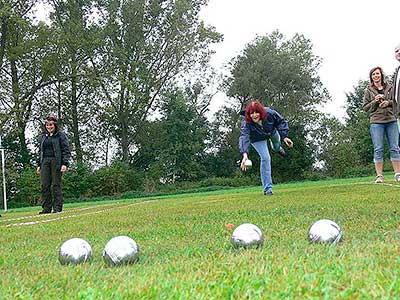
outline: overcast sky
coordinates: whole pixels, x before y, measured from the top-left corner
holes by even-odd
[[[338,0],[334,1],[314,0],[278,0],[274,1],[264,0],[210,0],[208,6],[202,10],[201,16],[207,24],[215,26],[218,32],[224,34],[224,41],[214,47],[216,53],[212,60],[213,67],[220,68],[232,58],[238,55],[242,49],[258,35],[266,35],[277,29],[289,39],[296,33],[302,34],[312,42],[314,54],[322,58],[323,62],[319,72],[322,82],[332,96],[332,102],[325,106],[325,110],[342,118],[344,114],[345,93],[351,92],[360,79],[368,79],[369,70],[375,66],[381,66],[386,74],[392,74],[398,63],[394,58],[394,47],[400,43],[400,0],[383,0],[379,1],[363,0]],[[219,106],[227,98],[220,92],[215,98],[213,104],[214,108]]]

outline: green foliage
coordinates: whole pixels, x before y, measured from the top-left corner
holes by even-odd
[[[279,182],[300,181],[306,179],[306,174],[312,169],[314,160],[313,153],[313,141],[306,140],[307,133],[303,127],[295,124],[290,125],[290,136],[294,144],[293,148],[289,149],[283,145],[290,158],[282,158],[277,154],[270,150],[270,152],[272,159],[271,166],[272,164],[273,182]]]
[[[199,16],[199,9],[206,3],[202,0],[156,1],[121,1],[104,2],[103,9],[107,12],[101,22],[106,25],[102,29],[104,43],[102,47],[96,50],[95,57],[92,61],[94,72],[101,83],[102,90],[107,101],[110,129],[120,145],[122,158],[125,162],[129,162],[130,152],[130,147],[134,145],[143,121],[148,118],[148,112],[154,109],[160,94],[168,88],[168,84],[173,84],[173,79],[182,71],[190,70],[196,62],[207,62],[210,55],[209,46],[219,41],[221,37],[213,28],[205,26]]]
[[[354,86],[354,90],[346,94],[346,111],[347,117],[346,119],[347,123],[351,124],[358,123],[356,122],[360,120],[360,113],[366,114],[363,110],[362,106],[363,104],[364,91],[370,84],[371,83],[367,80],[359,80],[358,84]]]
[[[22,174],[18,177],[16,181],[16,185],[18,189],[12,200],[9,205],[11,207],[15,207],[26,206],[27,203],[32,206],[40,204],[41,194],[41,185],[40,176],[36,172],[36,168],[27,168],[23,170]]]
[[[157,182],[172,183],[185,180],[194,181],[205,177],[205,170],[203,166],[203,159],[206,146],[205,142],[208,134],[208,123],[204,116],[198,115],[194,107],[189,104],[184,94],[181,91],[178,90],[162,95],[160,110],[160,120],[143,123],[147,130],[143,130],[138,139],[138,151],[135,156],[138,159],[134,161],[135,165],[147,171],[148,176]]]
[[[232,176],[237,171],[238,167],[237,161],[242,159],[238,149],[238,141],[240,133],[240,126],[242,119],[238,112],[239,108],[235,103],[227,103],[214,114],[214,120],[211,125],[209,147],[210,155],[207,156],[205,163],[206,163],[207,173],[213,176],[219,177],[224,176]]]
[[[219,111],[215,115],[212,140],[215,146],[213,163],[218,160],[220,166],[217,171],[227,173],[218,174],[219,176],[233,173],[232,167],[235,161],[241,159],[237,149],[237,145],[240,132],[240,126],[242,119],[239,114],[249,100],[256,99],[281,113],[289,122],[289,135],[294,141],[294,148],[290,150],[291,160],[282,159],[271,152],[273,177],[276,182],[295,180],[302,180],[311,170],[316,158],[313,154],[317,146],[313,139],[309,139],[316,118],[319,114],[316,106],[326,102],[330,98],[327,92],[323,87],[317,72],[322,60],[313,54],[311,41],[298,34],[288,41],[280,32],[276,31],[269,35],[258,37],[246,46],[242,53],[231,61],[231,74],[225,83],[228,95],[234,97],[236,102],[232,104],[227,104]],[[255,151],[250,150],[250,158],[258,166],[259,160]],[[250,172],[257,172],[254,168]]]
[[[257,37],[254,41],[248,44],[241,54],[232,61],[231,77],[227,80],[227,94],[241,101],[243,109],[248,99],[258,99],[266,105],[270,106],[282,113],[290,122],[295,121],[307,124],[312,121],[312,116],[318,105],[325,103],[330,98],[327,92],[323,87],[318,72],[322,60],[313,54],[311,41],[307,39],[302,35],[297,34],[291,39],[286,39],[278,30],[269,35]]]
[[[62,186],[63,194],[65,198],[78,198],[83,197],[88,194],[89,189],[99,182],[95,182],[95,177],[90,169],[85,165],[81,164],[77,164],[69,168],[68,172],[66,172],[63,176]]]
[[[153,1],[116,0],[110,1],[73,0],[42,1],[51,6],[50,23],[36,22],[31,13],[38,1],[29,0],[17,1],[0,1],[0,73],[0,129],[6,149],[7,191],[13,205],[35,205],[40,197],[40,183],[31,168],[35,161],[32,136],[36,137],[41,130],[43,117],[50,111],[57,113],[64,128],[70,138],[75,164],[63,177],[63,188],[66,199],[83,199],[89,197],[121,196],[128,192],[146,195],[150,194],[219,186],[235,186],[243,184],[259,184],[257,166],[244,174],[238,170],[237,161],[241,159],[237,147],[241,117],[238,113],[250,98],[256,98],[282,113],[290,124],[290,137],[295,141],[295,149],[289,150],[292,160],[284,160],[272,153],[273,178],[276,183],[328,176],[350,176],[365,174],[371,168],[372,145],[368,132],[367,115],[361,111],[362,93],[366,82],[360,81],[354,92],[347,95],[348,106],[346,124],[327,118],[315,108],[330,99],[317,73],[322,61],[312,53],[312,42],[299,33],[288,39],[278,31],[252,40],[231,63],[231,74],[224,84],[227,94],[236,99],[219,110],[211,126],[204,116],[214,93],[210,88],[217,80],[208,73],[208,61],[212,52],[209,47],[223,38],[212,26],[206,26],[200,17],[200,10],[208,2],[204,0]],[[184,73],[185,89],[176,91],[177,77]],[[259,165],[257,154],[252,149],[250,154],[255,166]],[[314,172],[312,165],[320,166],[324,173]],[[194,70],[199,71],[199,81],[192,75]],[[108,168],[109,161],[117,162]]]
[[[320,116],[319,120],[315,123],[319,124],[319,130],[314,131],[313,136],[319,146],[317,160],[323,163],[322,168],[329,176],[338,177],[344,177],[366,175],[374,173],[373,162],[373,146],[369,131],[369,115],[362,110],[364,91],[369,82],[365,81],[359,81],[358,85],[354,87],[354,91],[347,94],[347,104],[346,111],[348,115],[343,123],[334,118]],[[386,157],[388,150],[386,146]]]
[[[123,162],[116,162],[109,167],[104,167],[99,169],[95,171],[93,175],[91,187],[89,189],[87,196],[91,197],[101,195],[118,195],[124,192],[137,189],[142,186],[143,182],[143,177],[141,173],[131,168]]]

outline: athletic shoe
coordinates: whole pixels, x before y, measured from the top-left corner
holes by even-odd
[[[47,211],[43,210],[38,213],[40,214],[47,214],[51,213],[51,211]]]
[[[377,175],[375,181],[375,183],[383,183],[384,182],[384,178],[383,175]]]
[[[264,191],[264,195],[267,196],[272,196],[273,194],[272,190],[267,190],[269,191]]]
[[[394,176],[395,181],[400,182],[400,173],[396,173]]]

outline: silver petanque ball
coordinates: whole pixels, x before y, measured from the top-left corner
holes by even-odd
[[[247,159],[244,164],[245,164],[245,165],[249,170],[252,166],[252,161],[249,159]]]
[[[231,238],[231,241],[234,247],[237,248],[244,247],[242,248],[258,247],[262,245],[263,243],[263,235],[261,229],[257,226],[253,224],[249,223],[245,223],[240,225],[233,231]]]
[[[86,241],[80,238],[73,238],[64,242],[61,246],[59,250],[59,260],[62,265],[72,264],[75,265],[89,261],[93,258],[93,253],[90,244]]]
[[[119,265],[135,263],[139,257],[139,247],[135,241],[131,238],[127,236],[118,236],[109,240],[105,247],[103,251],[103,258],[106,263],[111,266],[115,266]]]
[[[310,228],[308,233],[308,237],[311,243],[320,243],[335,244],[339,242],[343,234],[341,229],[338,224],[330,220],[326,219],[321,219],[313,224]]]

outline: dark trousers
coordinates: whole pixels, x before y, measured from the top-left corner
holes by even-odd
[[[42,198],[42,205],[43,211],[47,212],[51,212],[52,208],[56,212],[61,212],[63,205],[63,197],[61,187],[61,172],[59,168],[57,168],[55,158],[44,158],[42,163],[41,170],[41,176]],[[54,202],[52,199],[51,186],[53,188]]]

